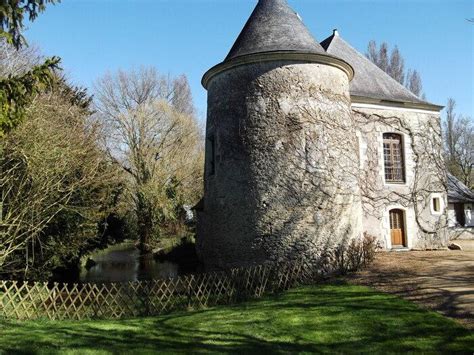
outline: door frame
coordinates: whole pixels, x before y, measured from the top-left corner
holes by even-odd
[[[408,238],[407,219],[407,210],[404,208],[398,206],[394,206],[387,209],[388,227],[388,240],[390,243],[390,249],[405,248],[409,248]],[[392,231],[390,219],[390,212],[395,210],[397,210],[401,212],[402,217],[403,221],[402,220],[403,225],[402,234],[402,240],[403,244],[401,246],[399,245],[394,246],[392,243]]]

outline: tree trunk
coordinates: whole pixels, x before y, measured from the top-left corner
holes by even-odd
[[[138,198],[138,203],[136,212],[137,214],[138,227],[139,239],[139,248],[142,253],[149,252],[151,250],[150,241],[152,236],[153,230],[153,221],[151,209],[144,197],[139,195]]]

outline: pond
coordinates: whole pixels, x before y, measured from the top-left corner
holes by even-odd
[[[179,265],[173,262],[163,261],[162,262],[155,260],[152,254],[140,255],[140,251],[135,249],[134,242],[130,241],[110,246],[108,248],[93,253],[88,257],[96,263],[92,267],[87,268],[82,265],[79,278],[81,282],[117,282],[138,281],[172,277],[176,277],[179,273]]]

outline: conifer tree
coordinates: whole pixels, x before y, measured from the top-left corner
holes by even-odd
[[[53,83],[55,77],[53,71],[59,68],[60,59],[56,57],[45,59],[43,64],[36,66],[26,73],[20,76],[11,76],[0,78],[0,137],[16,126],[22,120],[26,108],[36,94]],[[30,21],[34,21],[40,13],[44,11],[48,3],[53,4],[59,2],[56,0],[10,0],[0,2],[0,37],[8,43],[14,46],[17,50],[27,44],[22,34],[24,27],[24,21],[26,16]]]

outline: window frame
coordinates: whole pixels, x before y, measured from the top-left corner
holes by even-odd
[[[406,160],[404,142],[404,138],[403,134],[395,132],[384,132],[382,135],[382,158],[383,172],[384,182],[387,184],[396,184],[394,185],[406,184]],[[387,143],[389,146],[389,154],[390,160],[387,160],[386,147]],[[399,153],[395,155],[395,143]],[[401,175],[401,178],[390,177],[390,176]],[[397,172],[393,172],[397,169],[401,169],[401,173]],[[391,168],[391,171],[387,170]]]
[[[402,232],[402,242],[401,246],[404,248],[409,248],[408,234],[407,223],[407,210],[401,207],[394,207],[387,209],[388,215],[388,224],[389,232],[390,248],[394,250],[394,247],[399,246],[392,243],[392,229],[400,229]]]
[[[435,216],[439,216],[443,214],[446,208],[445,200],[443,194],[439,193],[434,193],[430,195],[429,200],[429,207],[431,214]],[[438,204],[439,210],[437,210],[436,211],[434,201],[438,199]]]

